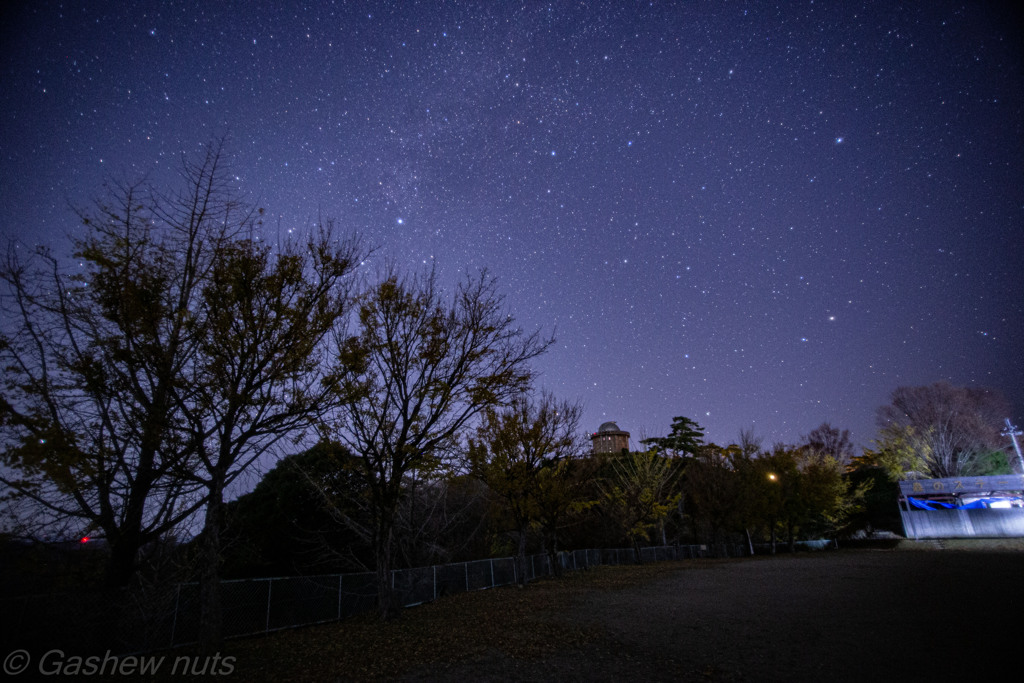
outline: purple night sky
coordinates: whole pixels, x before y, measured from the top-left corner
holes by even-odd
[[[544,388],[584,402],[587,431],[610,419],[637,437],[666,434],[673,415],[692,416],[718,444],[732,441],[750,426],[767,442],[795,441],[827,419],[865,446],[875,437],[874,412],[897,386],[938,382],[999,388],[1011,400],[1018,425],[1024,405],[1024,267],[1024,78],[1021,22],[997,4],[934,2],[653,3],[343,2],[28,2],[3,12],[0,45],[0,232],[28,249],[41,242],[64,254],[79,226],[70,208],[100,195],[106,178],[170,180],[182,156],[225,134],[239,191],[270,213],[262,237],[273,241],[307,230],[320,213],[379,247],[379,257],[410,269],[436,266],[443,283],[484,265],[497,275],[511,311],[525,328],[555,329],[559,342],[538,364]]]

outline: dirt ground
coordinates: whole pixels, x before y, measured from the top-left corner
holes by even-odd
[[[816,681],[925,680],[972,680],[1003,672],[1005,665],[1019,671],[1019,652],[1024,639],[1024,554],[980,552],[843,552],[753,559],[682,570],[633,589],[582,594],[563,617],[566,621],[598,626],[594,637],[581,648],[535,659],[516,659],[497,652],[446,670],[421,671],[408,679],[430,680],[605,681],[637,680],[752,681]]]
[[[1007,669],[1017,673],[992,680],[1018,680],[1020,647],[1024,644],[1024,546],[939,550],[934,544],[908,544],[932,552],[892,550],[846,550],[730,560],[706,560],[599,568],[533,584],[525,589],[505,588],[453,596],[406,611],[398,621],[381,624],[369,617],[226,643],[224,652],[236,658],[235,678],[239,680],[309,681],[390,680],[413,681],[857,681],[922,680],[945,681],[987,679]]]

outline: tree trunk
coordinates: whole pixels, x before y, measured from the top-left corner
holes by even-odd
[[[550,574],[556,576],[561,576],[562,572],[560,563],[558,561],[557,539],[553,536],[547,540],[546,547],[547,556],[549,561]]]
[[[106,589],[113,591],[120,589],[128,585],[136,569],[135,564],[139,548],[138,535],[123,530],[114,537],[108,536],[108,541],[110,545],[110,554],[107,565],[104,583]]]
[[[144,435],[144,441],[135,478],[135,483],[128,496],[123,517],[119,524],[114,521],[113,512],[104,512],[103,519],[106,523],[102,525],[112,549],[108,561],[105,580],[107,587],[120,589],[128,585],[135,573],[137,557],[143,542],[143,520],[146,503],[146,497],[152,487],[152,464],[154,457],[154,448],[146,446],[146,442],[154,439]]]
[[[378,614],[381,620],[391,620],[397,616],[399,608],[396,601],[393,580],[392,552],[393,546],[395,509],[380,511],[376,526],[374,537],[374,544],[377,590],[377,604]]]
[[[558,546],[557,527],[552,525],[546,527],[543,540],[543,545],[549,561],[552,575],[561,576],[560,566],[557,562]]]
[[[521,527],[518,531],[518,542],[516,560],[516,575],[519,586],[525,586],[527,582],[526,573],[526,557],[527,535],[527,528]]]
[[[776,524],[774,518],[770,521],[770,537],[771,555],[775,556],[776,552]]]
[[[787,522],[788,542],[788,550],[791,555],[795,553],[794,525],[790,522]]]
[[[219,482],[215,482],[211,487],[206,509],[206,515],[203,532],[200,560],[200,624],[199,635],[201,649],[208,653],[218,650],[223,640],[223,615],[219,569],[221,558],[220,535],[225,515],[225,507],[223,501],[223,490]]]
[[[744,529],[746,536],[747,541],[750,554],[752,557],[754,554],[754,549],[751,535],[749,529],[745,527]]]
[[[94,627],[99,637],[96,642],[114,642],[120,630],[120,625],[125,622],[124,613],[130,609],[131,602],[128,588],[135,573],[139,543],[134,539],[129,539],[122,535],[117,535],[112,539],[108,536],[110,544],[110,552],[103,584],[101,589],[102,601],[94,618]]]

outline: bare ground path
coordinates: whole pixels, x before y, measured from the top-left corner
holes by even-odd
[[[585,596],[565,616],[568,621],[600,625],[599,636],[580,649],[522,663],[500,658],[484,668],[468,664],[463,671],[453,670],[444,675],[452,680],[511,677],[520,680],[640,680],[862,681],[909,676],[912,681],[935,675],[938,681],[1001,671],[1003,664],[1016,665],[1024,636],[1024,554],[861,552],[758,559],[699,567],[677,572],[637,588]]]
[[[224,651],[238,658],[237,674],[247,680],[388,680],[678,681],[813,681],[966,680],[1014,670],[1007,680],[1018,680],[1024,635],[1024,552],[956,552],[842,551],[728,561],[694,561],[635,567],[602,567],[555,581],[542,581],[524,590],[502,589],[452,597],[406,612],[396,624],[379,625],[369,620],[328,625],[227,644]]]

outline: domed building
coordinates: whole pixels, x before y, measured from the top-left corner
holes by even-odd
[[[599,428],[597,432],[593,433],[591,437],[594,454],[616,454],[620,453],[624,450],[629,451],[629,443],[630,433],[622,430],[618,426],[615,422],[605,422]]]

